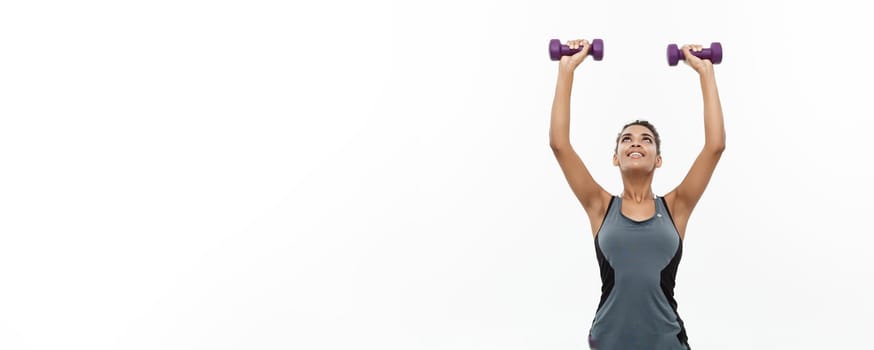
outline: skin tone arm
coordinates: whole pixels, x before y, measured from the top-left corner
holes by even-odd
[[[596,234],[607,208],[611,195],[595,181],[584,164],[570,144],[569,134],[570,120],[570,100],[575,70],[583,61],[588,56],[589,44],[588,40],[572,40],[567,43],[572,50],[583,46],[584,49],[572,56],[564,56],[560,58],[558,76],[552,109],[549,135],[550,139],[550,146],[567,180],[575,195],[586,211],[592,226],[592,235]]]
[[[684,237],[686,225],[693,209],[705,190],[725,147],[725,134],[722,110],[718,94],[713,65],[709,60],[702,60],[691,54],[690,51],[702,51],[702,45],[683,45],[682,50],[685,57],[685,63],[690,66],[698,73],[703,97],[705,142],[702,149],[685,178],[675,189],[664,196],[681,237]]]

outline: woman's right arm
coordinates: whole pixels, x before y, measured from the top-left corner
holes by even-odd
[[[589,43],[584,40],[568,41],[570,48],[586,47],[574,56],[563,56],[560,61],[558,77],[552,109],[550,127],[550,146],[572,190],[588,214],[594,235],[599,228],[611,196],[593,178],[584,164],[570,144],[569,137],[570,115],[570,100],[575,68],[587,57]]]

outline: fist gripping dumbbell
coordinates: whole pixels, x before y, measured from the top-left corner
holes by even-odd
[[[691,54],[701,59],[709,59],[713,64],[717,64],[721,63],[723,54],[722,47],[719,42],[712,42],[710,48],[703,48],[702,51],[690,51]],[[676,66],[680,60],[686,60],[683,53],[676,44],[670,44],[667,48],[667,58],[670,66]]]
[[[583,47],[572,49],[567,45],[562,45],[560,39],[552,39],[549,44],[549,52],[551,60],[556,61],[560,60],[562,56],[568,56],[573,55],[581,51]],[[589,54],[597,61],[602,60],[604,50],[603,41],[600,39],[595,39],[591,42]]]

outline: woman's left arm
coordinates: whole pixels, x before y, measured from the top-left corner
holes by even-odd
[[[703,48],[699,45],[686,45],[682,47],[685,57],[685,62],[698,72],[703,96],[705,142],[703,148],[683,181],[672,191],[665,196],[675,221],[679,218],[682,223],[682,230],[684,230],[686,221],[703,193],[725,148],[725,134],[722,110],[718,93],[713,64],[708,60],[703,60],[691,54],[690,51],[699,51]]]

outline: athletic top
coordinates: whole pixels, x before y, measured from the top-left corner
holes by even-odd
[[[606,350],[690,350],[683,322],[676,311],[677,304],[674,298],[675,277],[682,253],[682,243],[663,197],[655,196],[656,212],[652,217],[643,221],[634,221],[621,213],[622,197],[613,196],[594,242],[602,281],[602,295],[589,332],[590,349]]]

